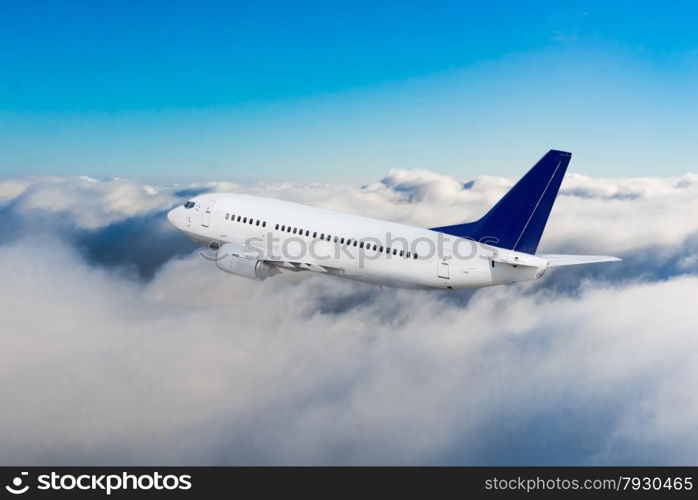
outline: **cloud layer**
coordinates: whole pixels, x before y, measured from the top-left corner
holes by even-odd
[[[0,269],[4,287],[0,291],[0,397],[7,403],[0,417],[0,464],[587,464],[695,464],[698,459],[698,395],[697,312],[691,306],[697,287],[698,177],[607,180],[568,175],[541,245],[541,251],[598,252],[623,256],[624,263],[556,271],[537,283],[453,293],[390,290],[319,276],[281,275],[259,284],[223,274],[196,256],[195,247],[166,225],[163,214],[171,206],[203,190],[242,191],[429,226],[477,218],[511,185],[512,180],[487,177],[461,180],[425,171],[392,171],[382,180],[362,187],[284,184],[245,186],[223,183],[183,186],[147,186],[121,179],[57,178],[13,179],[0,182]]]

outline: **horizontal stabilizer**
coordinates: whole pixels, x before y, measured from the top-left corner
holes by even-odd
[[[540,254],[536,256],[548,261],[548,267],[555,267],[575,265],[605,262],[621,261],[619,258],[610,256],[588,255],[578,255],[556,254]]]

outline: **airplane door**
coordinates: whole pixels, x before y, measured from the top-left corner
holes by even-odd
[[[215,201],[206,201],[202,215],[201,225],[204,227],[209,227],[210,223],[211,215],[213,208],[215,204]]]
[[[440,259],[438,260],[438,264],[437,273],[439,278],[443,278],[448,279],[450,278],[449,273],[449,265],[448,260],[444,259]]]

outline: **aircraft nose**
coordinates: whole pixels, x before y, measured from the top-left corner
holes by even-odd
[[[179,207],[175,207],[174,209],[170,210],[167,214],[167,218],[170,223],[176,228],[178,228],[177,221],[176,211],[177,211]]]

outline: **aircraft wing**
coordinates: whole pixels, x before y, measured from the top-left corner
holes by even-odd
[[[309,271],[321,273],[339,275],[345,272],[343,268],[318,264],[313,262],[289,261],[272,260],[264,259],[266,261],[282,269],[296,272],[299,271]]]
[[[254,260],[258,259],[273,265],[280,269],[292,271],[308,271],[331,274],[344,274],[345,270],[340,267],[328,265],[326,261],[314,261],[309,255],[301,261],[279,260],[280,256],[267,253],[265,248],[228,243],[223,246],[227,252],[237,257]]]
[[[227,243],[220,248],[232,256],[252,260],[260,260],[276,266],[277,268],[296,272],[299,271],[309,271],[321,273],[340,275],[345,273],[344,269],[340,267],[327,265],[324,261],[320,262],[315,262],[309,257],[301,261],[278,260],[278,256],[267,254],[264,249],[257,247]]]

